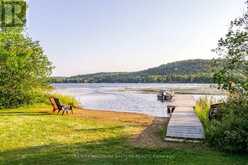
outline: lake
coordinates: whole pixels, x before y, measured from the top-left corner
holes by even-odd
[[[202,94],[202,91],[208,91],[207,94],[206,95],[210,96],[209,91],[215,93],[216,89],[211,87],[212,84],[181,84],[158,83],[154,84],[134,83],[130,84],[126,83],[100,83],[78,84],[52,84],[55,88],[55,92],[66,95],[74,96],[80,102],[81,106],[87,109],[106,110],[110,111],[125,112],[140,113],[154,116],[163,117],[167,117],[166,107],[166,103],[163,103],[157,100],[157,95],[156,91],[163,89],[171,89],[177,91],[181,91],[193,92],[194,99],[197,99],[201,96],[205,94]]]

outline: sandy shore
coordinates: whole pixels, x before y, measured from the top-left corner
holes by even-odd
[[[136,123],[138,124],[147,125],[151,124],[154,119],[154,117],[142,114],[135,113],[121,112],[116,112],[105,110],[97,110],[80,108],[75,111],[74,115],[81,117],[88,118],[93,118],[98,120],[111,121],[115,121]]]

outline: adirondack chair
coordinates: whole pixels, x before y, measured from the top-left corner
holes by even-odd
[[[222,117],[221,108],[222,107],[224,103],[219,103],[215,104],[212,104],[210,107],[209,113],[208,116],[209,120],[216,119],[218,120]]]
[[[65,111],[68,115],[69,112],[73,113],[73,110],[71,105],[64,105],[60,103],[59,99],[54,97],[50,97],[49,99],[53,108],[53,112],[59,111],[57,113],[58,115],[60,111],[62,111],[62,115],[64,115]]]

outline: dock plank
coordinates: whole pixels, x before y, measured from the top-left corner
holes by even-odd
[[[195,102],[192,96],[188,95],[176,95],[173,102],[169,103],[169,105],[176,106],[174,113],[172,114],[167,128],[165,140],[173,141],[173,138],[176,142],[177,141],[181,139],[198,140],[205,139],[203,127],[200,121],[196,115],[194,111]]]

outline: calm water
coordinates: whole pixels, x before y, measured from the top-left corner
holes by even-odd
[[[146,93],[137,90],[140,89],[171,89],[180,88],[184,89],[201,88],[208,88],[210,84],[116,84],[102,84],[104,83],[96,84],[52,84],[55,88],[56,92],[67,95],[73,96],[80,101],[82,107],[90,109],[107,110],[123,112],[130,112],[141,113],[150,115],[163,117],[167,116],[166,109],[166,103],[159,102],[157,99],[156,94]]]

